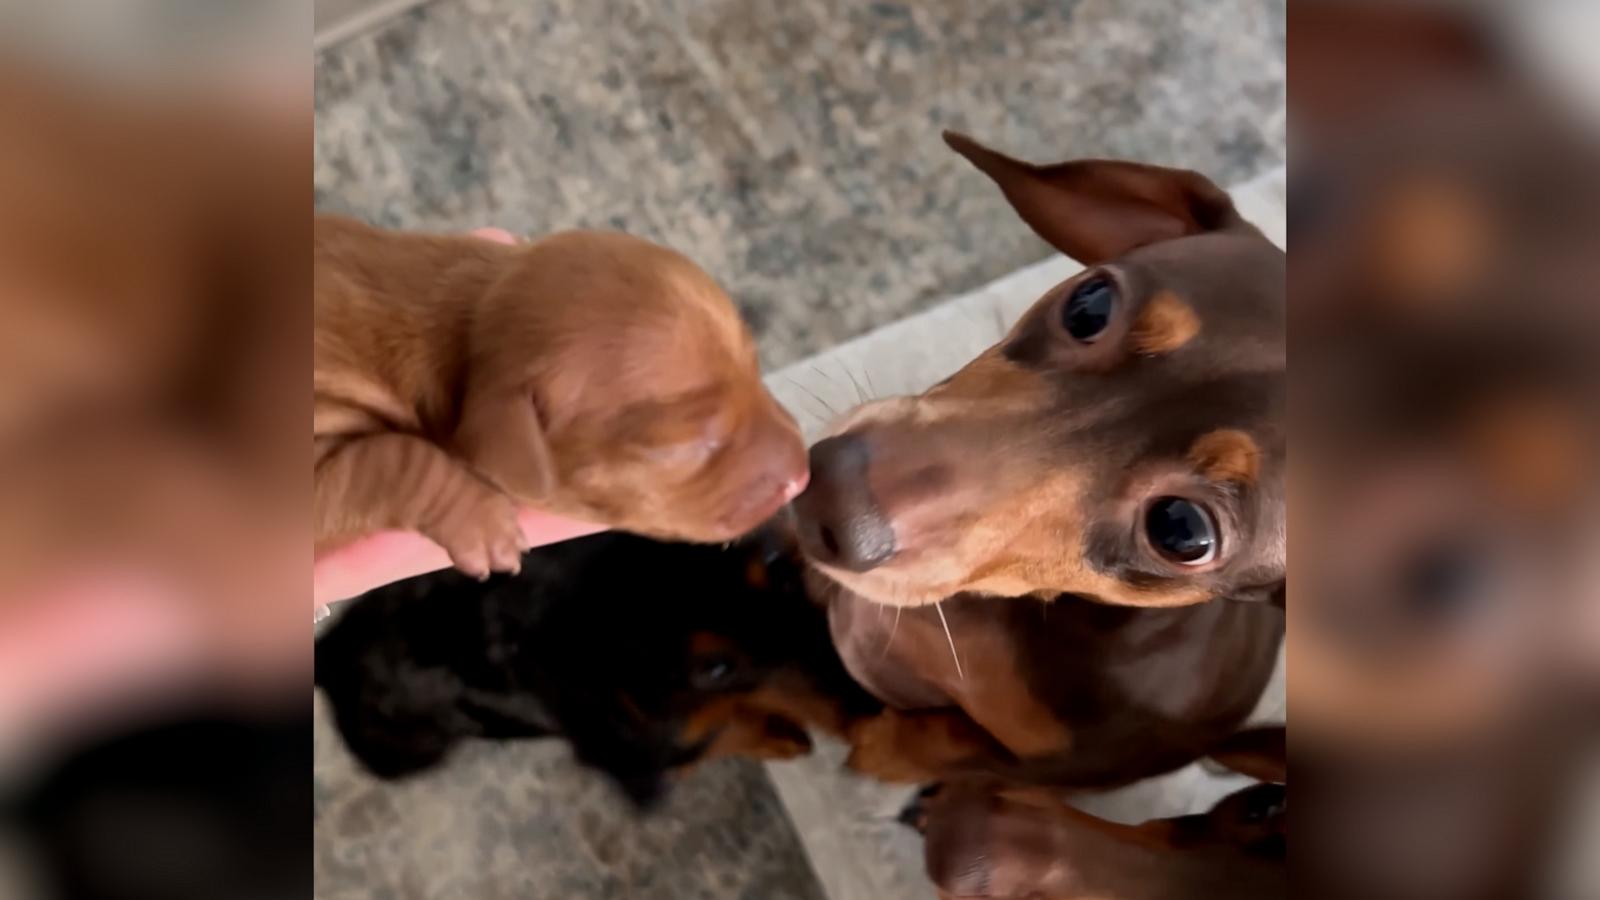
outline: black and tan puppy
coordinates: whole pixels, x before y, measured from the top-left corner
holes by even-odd
[[[798,562],[777,532],[764,531],[729,548],[663,543],[628,535],[607,533],[527,553],[520,574],[481,582],[449,570],[387,586],[359,598],[316,644],[316,681],[328,697],[346,744],[368,770],[395,779],[436,766],[462,739],[564,736],[581,762],[607,773],[641,806],[657,796],[670,773],[704,759],[723,756],[792,757],[809,751],[808,728],[839,733],[852,722],[881,708],[846,673],[830,640],[824,612],[805,597]]]

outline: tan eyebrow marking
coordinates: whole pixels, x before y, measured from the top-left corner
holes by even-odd
[[[1190,341],[1200,331],[1200,321],[1193,308],[1171,291],[1163,290],[1150,299],[1140,312],[1131,329],[1130,338],[1133,346],[1137,352],[1150,355],[1172,352]]]
[[[1257,444],[1248,434],[1236,429],[1219,429],[1200,436],[1191,446],[1187,456],[1202,475],[1215,482],[1253,484],[1259,476],[1261,452]]]
[[[1584,442],[1574,414],[1549,399],[1534,396],[1505,397],[1485,404],[1483,409],[1469,425],[1470,436],[1491,479],[1508,491],[1511,499],[1532,509],[1544,510],[1568,497],[1583,477]]]
[[[1394,190],[1377,213],[1377,219],[1370,231],[1372,260],[1379,278],[1400,303],[1414,306],[1416,311],[1428,311],[1436,302],[1449,300],[1479,276],[1494,244],[1493,217],[1483,201],[1463,185],[1438,178],[1419,178]]]

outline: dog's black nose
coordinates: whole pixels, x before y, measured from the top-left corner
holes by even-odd
[[[895,554],[896,547],[893,529],[872,496],[868,480],[870,450],[868,442],[859,435],[848,434],[824,439],[810,450],[811,483],[794,503],[802,549],[814,559],[825,564],[859,572],[867,571],[885,562]]]

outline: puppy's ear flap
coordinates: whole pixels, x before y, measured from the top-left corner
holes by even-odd
[[[469,387],[463,400],[461,416],[453,440],[455,450],[471,463],[478,473],[518,500],[535,501],[552,493],[556,485],[554,463],[532,392],[524,387],[484,387]]]
[[[1174,238],[1217,230],[1242,223],[1228,195],[1196,172],[1111,160],[1084,160],[1041,166],[1020,161],[988,148],[962,134],[945,131],[945,142],[995,181],[1018,214],[1044,241],[1087,266],[1117,258],[1136,248]]]

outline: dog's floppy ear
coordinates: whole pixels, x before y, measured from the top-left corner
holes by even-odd
[[[454,448],[481,474],[518,500],[535,501],[552,493],[556,483],[554,463],[531,390],[514,387],[469,386],[463,401],[461,416],[453,440]]]
[[[1195,172],[1112,160],[1080,160],[1045,166],[1034,165],[1001,154],[964,135],[948,131],[943,134],[946,143],[997,182],[1012,206],[1040,237],[1065,254],[1089,266],[1119,257],[1135,248],[1175,238],[1216,230],[1242,222],[1228,196],[1209,180]]]

